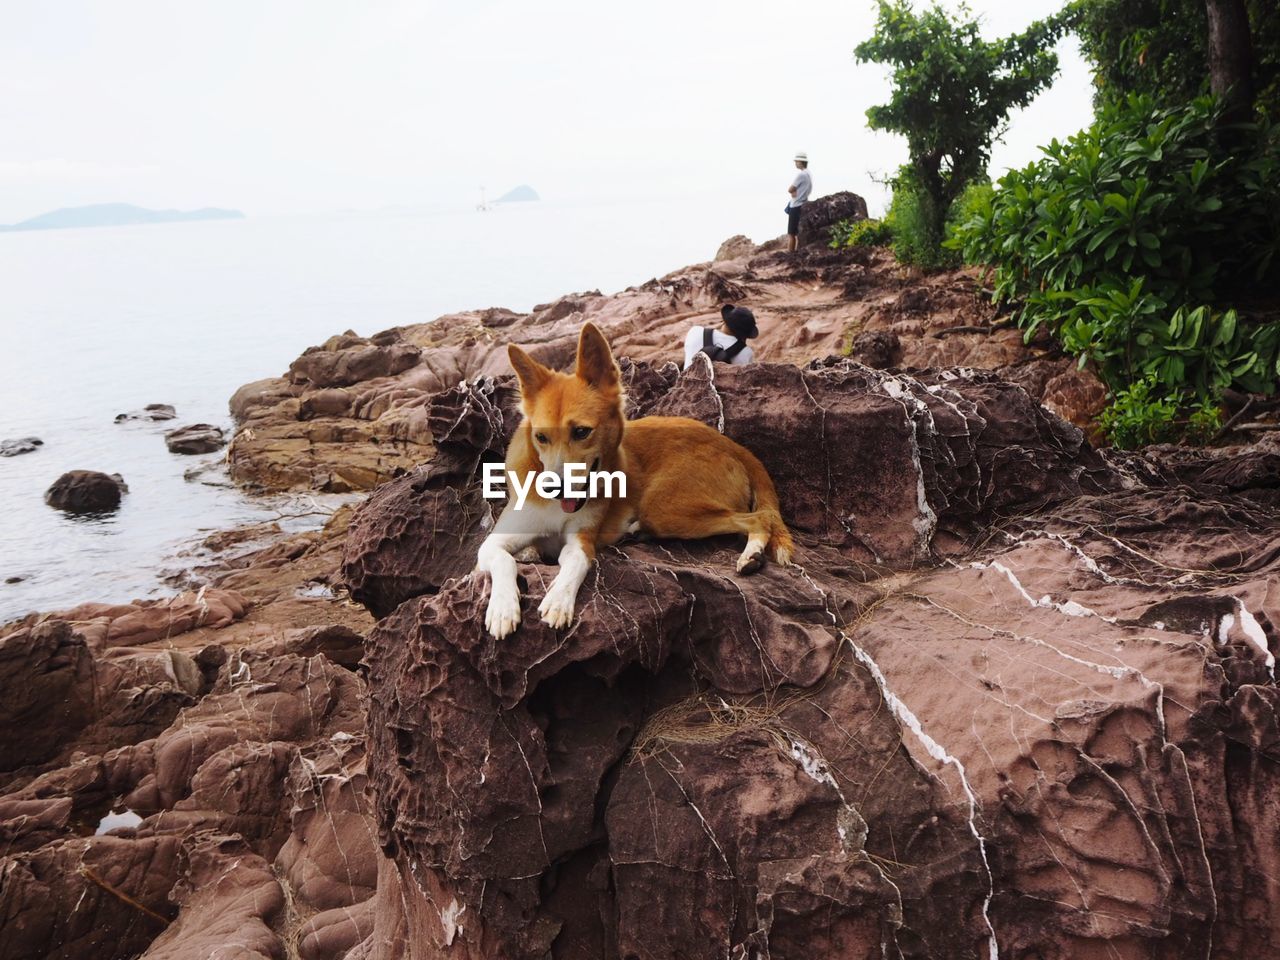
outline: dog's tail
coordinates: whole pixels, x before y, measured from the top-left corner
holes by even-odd
[[[745,465],[750,482],[755,512],[765,518],[769,526],[769,537],[766,548],[769,558],[779,564],[785,566],[791,563],[794,547],[792,536],[781,515],[779,499],[771,478],[762,463],[749,451],[745,451]]]

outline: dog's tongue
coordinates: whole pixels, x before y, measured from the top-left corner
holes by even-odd
[[[572,513],[577,511],[582,506],[585,501],[573,498],[561,498],[560,503],[563,512],[568,513]]]

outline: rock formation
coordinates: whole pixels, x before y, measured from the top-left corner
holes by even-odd
[[[830,242],[830,228],[842,220],[865,220],[869,216],[865,200],[861,196],[848,192],[838,192],[807,203],[803,205],[800,218],[798,241],[801,247],[815,246],[824,247]]]
[[[227,442],[221,428],[209,424],[199,423],[174,429],[165,433],[165,443],[170,452],[179,454],[192,455],[210,453],[222,448]]]
[[[567,633],[537,623],[536,604],[553,571],[527,564],[524,624],[512,641],[496,645],[482,630],[485,583],[466,569],[488,518],[464,466],[488,457],[510,425],[505,386],[468,386],[440,399],[451,457],[379,489],[352,521],[343,571],[383,618],[368,638],[370,767],[382,845],[397,866],[380,908],[405,910],[407,945],[374,956],[880,956],[937,957],[1018,956],[1179,956],[1258,949],[1272,933],[1247,906],[1279,848],[1235,822],[1242,805],[1269,824],[1257,799],[1273,781],[1275,590],[1280,514],[1206,480],[1194,506],[1150,464],[1104,462],[1077,430],[1030,403],[1024,391],[987,374],[885,375],[842,361],[809,367],[717,368],[713,382],[696,368],[645,401],[648,410],[701,417],[757,451],[773,474],[800,548],[800,568],[735,578],[731,543],[627,545],[603,555]],[[1209,468],[1243,474],[1263,454],[1249,450]]]
[[[167,404],[149,404],[141,409],[118,414],[113,421],[119,423],[129,421],[165,421],[175,419],[177,415],[174,406]]]
[[[1268,956],[1280,934],[1280,720],[1274,654],[1280,642],[1280,445],[1273,435],[1249,446],[1102,454],[1039,400],[1089,404],[1093,382],[991,322],[958,273],[911,284],[873,252],[812,249],[793,260],[736,245],[729,256],[616,295],[573,294],[525,315],[490,309],[364,338],[342,335],[303,356],[288,377],[246,385],[231,402],[240,426],[228,456],[243,483],[373,493],[309,534],[266,525],[210,536],[196,553],[192,588],[163,601],[90,604],[25,618],[0,631],[0,960],[236,957],[365,960],[565,958],[1154,958]],[[567,631],[545,628],[535,611],[555,567],[523,562],[524,623],[501,645],[482,630],[487,581],[470,570],[495,505],[478,497],[478,470],[501,455],[517,417],[502,345],[514,339],[547,363],[566,366],[583,318],[600,323],[621,355],[630,417],[660,412],[701,418],[754,450],[770,469],[798,544],[798,566],[735,576],[732,538],[691,543],[630,541],[602,552]],[[751,303],[761,325],[763,364],[676,369],[677,332],[729,300]]]
[[[7,439],[0,442],[0,456],[8,457],[36,451],[44,442],[38,437],[25,437],[16,439]]]
[[[51,506],[69,513],[93,513],[113,511],[119,506],[122,494],[128,489],[122,478],[117,474],[110,475],[95,471],[75,470],[62,474],[46,491],[45,500]]]

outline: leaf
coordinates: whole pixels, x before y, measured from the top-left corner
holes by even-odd
[[[1220,318],[1214,340],[1214,344],[1220,346],[1225,345],[1233,341],[1237,328],[1237,316],[1235,310],[1229,310]]]
[[[1233,377],[1239,377],[1244,375],[1258,362],[1258,356],[1256,352],[1252,352],[1241,357],[1238,357],[1231,365],[1230,370]]]
[[[1126,214],[1129,209],[1129,202],[1127,198],[1121,194],[1112,192],[1105,195],[1103,199],[1103,204],[1116,210],[1122,214]]]

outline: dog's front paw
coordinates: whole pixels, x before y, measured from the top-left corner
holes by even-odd
[[[575,595],[554,581],[538,608],[542,621],[554,629],[566,627],[572,622],[575,610]]]
[[[501,640],[512,633],[520,623],[521,615],[519,596],[516,590],[495,585],[491,593],[485,616],[485,627],[496,640]]]

